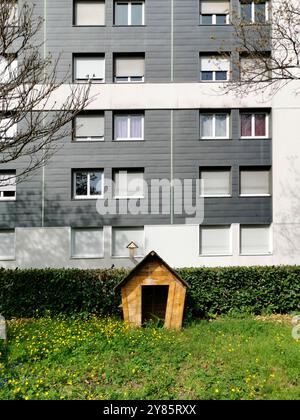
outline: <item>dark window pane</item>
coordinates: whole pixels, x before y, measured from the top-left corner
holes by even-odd
[[[241,136],[247,137],[251,136],[251,127],[252,115],[250,114],[242,114],[241,117]]]
[[[227,71],[218,71],[214,72],[216,73],[216,80],[221,81],[227,80]]]
[[[101,184],[102,173],[100,172],[93,172],[91,173],[90,174],[90,195],[101,195],[102,193],[102,182]]]
[[[141,76],[132,76],[131,79],[132,82],[139,82],[143,81],[143,77]]]
[[[211,71],[202,71],[201,74],[201,80],[209,80],[209,81],[213,80],[213,72]]]
[[[4,191],[3,194],[4,197],[14,197],[15,195],[15,191]]]
[[[258,3],[254,5],[255,9],[255,22],[257,22],[262,23],[266,21],[265,4],[266,3]]]
[[[265,114],[255,114],[255,136],[265,136],[266,134],[266,118]]]
[[[120,4],[116,3],[115,6],[115,25],[128,25],[128,5],[126,4]]]
[[[216,24],[218,25],[222,25],[226,24],[226,16],[225,14],[223,15],[216,15]]]
[[[241,3],[241,18],[243,21],[250,22],[252,21],[252,6],[250,1],[250,3],[246,2],[242,2],[244,3]]]
[[[87,173],[85,173],[77,172],[76,175],[76,192],[75,190],[76,195],[80,196],[84,196],[87,195]]]
[[[201,15],[201,23],[204,25],[212,25],[212,15]]]

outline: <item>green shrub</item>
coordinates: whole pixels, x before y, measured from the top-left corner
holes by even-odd
[[[70,314],[79,312],[94,313],[101,315],[120,314],[120,293],[114,293],[113,287],[120,282],[129,271],[124,269],[83,270],[75,269],[60,269],[10,270],[0,269],[0,313],[7,318],[16,317],[32,317],[42,315],[46,312],[53,314],[64,313]],[[185,314],[187,319],[240,312],[256,314],[267,313],[287,313],[300,310],[300,267],[294,266],[274,266],[270,267],[187,268],[177,269],[179,275],[188,282],[191,288],[188,288]]]

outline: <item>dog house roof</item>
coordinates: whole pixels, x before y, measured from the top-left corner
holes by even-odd
[[[168,265],[155,251],[151,251],[148,255],[144,257],[144,259],[135,266],[131,271],[114,289],[115,290],[119,289],[121,287],[131,279],[141,267],[151,260],[155,259],[164,265],[167,269],[169,271],[186,287],[190,288],[189,287],[188,283],[179,276],[177,272]]]

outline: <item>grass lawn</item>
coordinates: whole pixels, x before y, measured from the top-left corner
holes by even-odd
[[[300,399],[300,342],[293,339],[291,335],[292,326],[286,318],[256,319],[222,319],[211,322],[201,321],[178,332],[149,328],[129,330],[122,322],[111,319],[72,317],[60,317],[52,319],[46,317],[38,320],[14,320],[9,322],[7,347],[0,339],[0,399]]]

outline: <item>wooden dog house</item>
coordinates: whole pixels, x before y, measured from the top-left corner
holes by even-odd
[[[121,289],[123,313],[125,322],[133,326],[142,326],[147,320],[159,318],[164,321],[164,327],[169,328],[180,329],[182,325],[186,291],[188,284],[182,279],[179,276],[156,252],[152,251],[143,259],[115,289]]]

